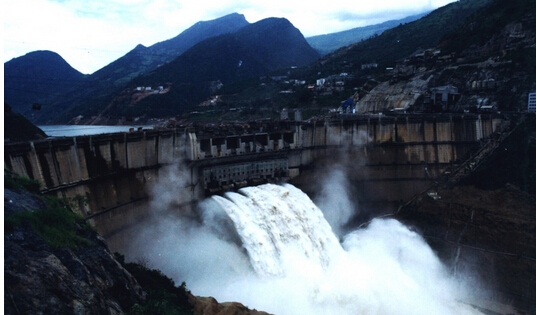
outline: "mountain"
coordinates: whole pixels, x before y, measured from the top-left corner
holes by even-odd
[[[59,54],[49,51],[34,51],[23,56],[12,59],[4,64],[4,101],[10,104],[14,112],[24,114],[27,118],[31,118],[33,113],[32,108],[34,103],[42,105],[41,110],[49,110],[49,104],[52,99],[74,88],[81,86],[87,77],[69,65]]]
[[[287,81],[255,80],[244,82],[230,90],[224,88],[220,93],[219,101],[224,106],[212,108],[203,115],[207,119],[233,120],[271,117],[278,120],[282,108],[300,108],[303,120],[316,115],[322,115],[339,106],[341,102],[352,96],[360,112],[370,112],[366,105],[376,106],[377,111],[390,111],[395,103],[415,112],[438,111],[474,111],[479,107],[509,111],[526,111],[529,93],[535,91],[535,11],[524,8],[535,8],[535,0],[464,0],[452,3],[433,11],[420,19],[385,31],[381,34],[337,50],[306,66],[289,71]],[[440,109],[431,107],[427,102],[427,94],[431,88],[451,85],[456,88],[459,99],[457,103]],[[337,87],[322,85],[323,81],[335,83],[337,79],[344,86]],[[303,86],[292,82],[307,82]],[[232,112],[228,108],[237,109]]]
[[[22,114],[35,123],[45,124],[54,123],[65,123],[75,116],[91,116],[96,114],[100,104],[104,102],[104,96],[120,91],[130,80],[174,59],[198,42],[214,36],[234,32],[249,24],[242,15],[235,13],[214,20],[198,22],[174,38],[146,47],[140,44],[122,57],[90,75],[84,75],[74,69],[57,54],[49,51],[36,51],[9,61],[4,64],[4,79],[5,101],[12,105],[14,111]],[[40,112],[32,109],[34,102],[42,105]]]
[[[467,105],[476,108],[487,105],[501,111],[526,111],[528,106],[528,93],[535,92],[536,88],[536,56],[535,52],[536,34],[536,11],[525,8],[535,8],[536,4],[535,0],[514,0],[508,1],[494,0],[488,5],[475,12],[456,29],[448,33],[442,38],[438,47],[444,53],[450,53],[460,61],[453,67],[444,70],[436,81],[437,85],[451,85],[456,86],[463,92],[458,104]]]
[[[367,39],[373,36],[379,35],[386,30],[393,28],[401,24],[409,23],[419,19],[428,14],[429,12],[411,16],[401,19],[388,21],[378,24],[355,28],[340,32],[309,37],[306,38],[309,44],[323,56],[328,54],[342,47],[345,47],[357,42]]]
[[[532,38],[524,38],[522,31],[524,26],[529,27],[535,20],[535,10],[528,10],[529,7],[535,9],[535,0],[512,0],[505,2],[495,0],[490,2],[490,4],[481,8],[473,14],[456,28],[444,35],[439,46],[446,51],[451,51],[460,54],[471,47],[490,46],[498,45],[498,43],[491,43],[500,37],[505,35],[505,29],[510,23],[513,26],[507,30],[514,33],[508,36],[512,38],[517,42],[522,41],[532,40]],[[533,63],[535,63],[535,55],[532,56]],[[507,50],[513,47],[505,46]],[[488,47],[495,49],[500,47]],[[533,45],[535,45],[534,39],[533,37]]]
[[[216,19],[208,21],[202,21],[198,22],[174,38],[161,42],[155,44],[149,47],[149,51],[153,54],[158,55],[167,55],[171,57],[168,61],[170,61],[190,48],[199,42],[206,39],[223,34],[233,33],[245,26],[249,25],[243,14],[233,13]],[[174,54],[169,54],[170,50],[174,52]]]
[[[420,19],[385,31],[381,34],[365,41],[361,41],[340,49],[331,54],[324,57],[317,63],[312,65],[310,69],[311,73],[325,72],[332,73],[336,68],[340,71],[351,68],[357,68],[362,64],[375,62],[379,71],[388,67],[394,67],[397,60],[404,58],[421,48],[425,49],[438,45],[445,34],[455,30],[467,18],[478,10],[491,2],[491,0],[461,0],[437,9]]]
[[[235,13],[209,21],[200,21],[195,24],[175,37],[171,39],[157,43],[149,47],[146,47],[140,44],[127,54],[92,74],[91,80],[99,83],[103,83],[117,87],[122,86],[137,76],[150,71],[161,65],[171,61],[199,42],[209,38],[228,33],[232,33],[249,24],[243,15]]]
[[[150,73],[138,77],[129,83],[129,89],[118,95],[107,109],[99,114],[103,116],[137,116],[146,115],[152,117],[173,116],[181,113],[209,97],[215,91],[214,87],[221,84],[225,85],[242,80],[260,77],[278,69],[304,66],[318,59],[319,55],[314,49],[310,47],[299,30],[292,25],[286,18],[269,18],[246,26],[232,34],[225,34],[200,42],[171,62],[156,69]],[[133,101],[138,93],[132,93],[136,87],[156,87],[162,85],[164,93],[155,93],[138,101]]]
[[[132,83],[140,85],[149,85],[154,82],[179,81],[187,81],[194,82],[220,80],[224,84],[258,75],[264,75],[277,69],[295,66],[299,67],[304,66],[319,58],[319,54],[312,49],[299,31],[286,18],[268,18],[247,26],[232,34],[221,35],[199,43],[171,62],[142,77],[135,79]]]
[[[529,93],[535,92],[535,10],[526,10],[535,7],[535,0],[474,0],[456,2],[435,10],[420,20],[388,30],[378,36],[337,51],[308,68],[311,77],[320,72],[327,74],[342,71],[348,72],[360,79],[354,82],[362,85],[350,86],[346,93],[354,96],[356,111],[369,112],[374,105],[378,112],[397,109],[420,112],[457,112],[486,110],[491,111],[526,111]],[[427,96],[433,89],[447,86],[454,88],[454,100],[438,107]],[[378,67],[370,69],[361,69],[361,65],[369,62],[378,62]],[[359,93],[353,93],[354,86]],[[392,73],[386,68],[393,68]],[[391,102],[385,100],[399,100]]]
[[[4,142],[11,142],[26,141],[42,139],[48,137],[41,129],[34,125],[27,119],[23,115],[19,114],[13,112],[11,108],[8,104],[4,103]]]
[[[271,18],[251,24],[244,21],[244,17],[234,14],[227,17],[233,21],[247,25],[232,33],[228,32],[199,42],[173,60],[148,71],[136,71],[136,64],[143,63],[150,50],[156,51],[162,45],[173,45],[174,39],[147,47],[140,45],[109,66],[108,75],[103,71],[85,78],[83,87],[63,93],[50,102],[58,109],[47,111],[33,111],[36,121],[43,123],[72,123],[91,124],[116,123],[126,117],[164,117],[180,115],[191,110],[211,95],[219,94],[219,104],[225,104],[217,115],[230,113],[224,109],[248,106],[249,110],[258,111],[261,107],[270,109],[272,117],[276,117],[279,109],[302,107],[322,112],[359,91],[365,93],[382,81],[393,88],[389,83],[392,78],[386,69],[407,66],[417,71],[408,75],[416,77],[420,72],[426,84],[431,86],[453,85],[461,91],[461,100],[472,104],[481,99],[493,100],[498,104],[516,104],[514,108],[520,108],[527,99],[527,92],[536,90],[531,71],[535,72],[534,29],[530,27],[536,12],[524,8],[535,7],[535,0],[516,0],[505,2],[494,0],[460,0],[435,10],[416,21],[405,23],[339,49],[321,58],[297,29],[287,20]],[[344,85],[334,92],[319,94],[313,88],[318,79],[347,73]],[[475,95],[465,94],[469,84],[485,80],[498,82],[495,96],[481,98]],[[424,63],[407,64],[413,60],[421,60],[426,52],[435,55]],[[132,75],[115,77],[114,72],[121,73],[134,64]],[[489,58],[495,67],[475,68]],[[270,80],[274,75],[285,75],[288,79],[280,81]],[[191,29],[209,27],[209,22],[194,25]],[[458,59],[472,64],[459,66]],[[289,82],[308,82],[299,86]]]

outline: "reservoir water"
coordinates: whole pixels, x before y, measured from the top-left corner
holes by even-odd
[[[138,128],[151,129],[154,127],[150,126],[104,126],[82,125],[47,125],[43,126],[37,126],[42,130],[50,137],[71,137],[89,135],[93,135],[110,133],[127,132],[133,128],[134,130],[138,130]]]

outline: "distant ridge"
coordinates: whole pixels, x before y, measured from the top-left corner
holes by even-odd
[[[222,17],[208,21],[201,21],[196,23],[175,37],[155,44],[149,47],[149,51],[153,54],[162,55],[167,55],[170,50],[174,51],[175,56],[168,60],[169,62],[199,42],[209,38],[223,34],[233,33],[250,24],[245,18],[244,15],[236,13],[232,13]]]
[[[138,77],[128,84],[132,90],[138,86],[162,86],[171,85],[168,93],[147,97],[138,103],[128,106],[125,99],[117,101],[100,115],[109,116],[126,116],[143,114],[158,117],[178,114],[200,102],[210,96],[210,82],[218,81],[225,85],[238,81],[265,75],[277,69],[304,66],[318,59],[319,55],[307,42],[299,30],[295,27],[285,18],[268,18],[246,26],[234,33],[222,35],[208,39],[197,44],[176,59],[156,69],[149,74]]]
[[[357,66],[366,63],[374,62],[378,64],[378,69],[395,66],[396,61],[408,56],[417,50],[434,47],[439,44],[442,37],[447,33],[455,30],[468,17],[493,0],[462,0],[448,4],[429,13],[420,19],[406,24],[402,24],[387,30],[378,36],[371,37],[367,40],[354,43],[344,49],[342,48],[322,58],[317,65],[312,65],[312,74],[336,67],[352,64]]]
[[[81,73],[68,64],[60,55],[51,51],[43,50],[31,52],[25,55],[12,59],[4,64],[4,101],[10,104],[14,112],[23,114],[27,117],[31,117],[33,104],[35,103],[48,105],[51,100],[58,95],[66,93],[70,90],[81,85],[87,76]],[[45,107],[43,110],[51,109]]]
[[[402,19],[395,20],[391,20],[378,24],[355,28],[345,31],[309,37],[306,38],[309,44],[323,56],[328,54],[338,49],[366,39],[372,36],[379,35],[386,30],[390,29],[399,25],[409,23],[419,19],[431,12],[427,12],[406,17]]]
[[[113,62],[92,74],[90,78],[94,81],[105,81],[114,86],[121,86],[137,76],[151,71],[160,65],[167,63],[178,57],[187,50],[196,44],[206,39],[228,33],[232,33],[249,24],[243,15],[237,13],[234,13],[209,21],[202,21],[198,22],[175,37],[155,44],[151,46],[147,47],[139,45],[122,57]]]
[[[97,114],[97,104],[102,103],[105,96],[121,90],[129,81],[154,69],[174,59],[197,43],[211,37],[236,31],[242,27],[251,24],[240,14],[234,13],[214,20],[198,22],[174,38],[146,47],[140,44],[123,56],[90,75],[84,75],[73,68],[56,53],[48,51],[35,51],[9,61],[4,64],[5,75],[4,80],[5,99],[12,107],[14,112],[23,114],[34,123],[46,124],[50,123],[67,122],[73,117],[81,115],[85,116]],[[32,103],[44,103],[42,111],[32,111]]]

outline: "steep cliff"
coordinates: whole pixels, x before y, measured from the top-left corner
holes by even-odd
[[[104,240],[84,219],[74,214],[69,208],[69,200],[39,196],[39,185],[35,181],[17,176],[5,169],[4,182],[5,186],[4,193],[4,310],[6,314],[142,314],[212,315],[216,314],[261,315],[268,313],[251,310],[239,303],[219,303],[212,297],[197,297],[187,290],[185,283],[178,287],[173,281],[158,270],[150,269],[139,263],[124,263],[124,257],[118,254],[112,254]]]
[[[41,129],[34,125],[27,119],[23,115],[19,114],[13,112],[11,106],[5,103],[4,104],[4,142],[10,142],[25,141],[41,139],[48,137]]]
[[[146,294],[134,277],[117,262],[105,243],[103,238],[85,224],[84,220],[74,220],[73,235],[65,236],[69,233],[61,233],[67,238],[76,238],[75,242],[68,246],[57,246],[66,240],[59,240],[62,236],[57,232],[36,227],[29,213],[52,208],[46,202],[31,193],[16,189],[4,189],[4,214],[6,219],[4,237],[4,305],[6,314],[124,314],[133,304],[144,301]],[[61,219],[50,215],[52,221],[61,221]],[[46,241],[40,234],[45,235]]]
[[[492,298],[515,306],[535,315],[535,246],[536,242],[535,156],[535,116],[529,115],[485,160],[478,168],[459,184],[455,186],[437,187],[428,192],[436,192],[436,195],[421,194],[407,206],[403,207],[397,216],[402,220],[418,228],[431,246],[451,269],[454,275],[478,281],[490,292]]]

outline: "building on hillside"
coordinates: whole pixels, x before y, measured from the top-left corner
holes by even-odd
[[[324,78],[320,79],[317,79],[316,81],[316,85],[319,87],[325,86],[324,85],[326,81],[326,79]]]
[[[378,64],[376,63],[369,63],[365,64],[362,64],[361,67],[362,70],[376,68],[378,67]]]
[[[347,73],[342,73],[338,75],[331,75],[325,78],[317,79],[316,82],[316,88],[317,92],[322,93],[331,93],[334,91],[343,91],[348,81],[354,79],[354,76]]]
[[[296,110],[295,111],[295,119],[293,120],[298,121],[302,121],[302,114],[300,110],[298,109]]]
[[[211,81],[209,84],[209,90],[212,92],[210,93],[215,93],[220,89],[223,87],[223,83],[219,80],[215,80],[217,81]]]
[[[534,91],[533,93],[529,93],[528,98],[528,112],[532,113],[536,113],[536,94]]]
[[[285,75],[281,76],[271,76],[271,79],[274,81],[281,81],[287,79],[287,76]]]
[[[283,120],[288,120],[289,118],[289,114],[287,108],[285,108],[281,111],[281,115],[280,119]]]
[[[457,87],[450,85],[445,85],[447,86],[434,87],[430,89],[431,93],[431,99],[434,107],[439,109],[446,110],[457,103],[461,96],[458,91]]]

